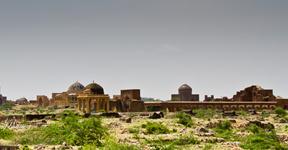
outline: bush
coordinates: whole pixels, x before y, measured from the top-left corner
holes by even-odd
[[[90,144],[101,145],[103,139],[106,134],[106,128],[103,127],[102,124],[101,120],[98,118],[93,118],[85,119],[80,122],[78,117],[73,114],[69,114],[68,116],[62,118],[61,122],[59,123],[52,124],[46,127],[36,128],[31,129],[24,132],[18,141],[22,144],[30,144],[34,145],[39,144],[49,144],[54,145],[61,144],[65,142],[71,145],[81,145]]]
[[[174,142],[174,144],[179,145],[184,145],[195,144],[199,144],[200,143],[195,137],[191,136],[182,136]]]
[[[149,134],[166,134],[170,132],[168,128],[164,125],[160,123],[154,122],[146,122],[148,123],[141,125],[143,126],[141,127],[146,129],[146,133]]]
[[[248,116],[248,112],[244,110],[238,110],[240,111],[236,111],[236,114],[240,116]]]
[[[256,149],[254,150],[270,149],[283,150],[288,148],[284,146],[279,142],[279,141],[275,132],[264,132],[260,131],[260,132],[257,131],[258,133],[253,134],[246,137],[245,138],[241,145],[242,148],[247,149]]]
[[[216,128],[218,129],[225,130],[231,130],[232,126],[230,121],[226,120],[225,121],[221,121],[217,126]]]
[[[227,140],[233,140],[237,137],[235,137],[233,132],[232,130],[232,126],[230,121],[224,120],[226,121],[221,121],[214,130],[216,132],[216,136]]]
[[[196,113],[195,117],[196,116],[198,118],[207,119],[212,118],[217,114],[216,110],[212,109],[197,109],[192,112]]]
[[[10,139],[16,134],[11,130],[7,128],[0,128],[0,139],[6,139],[4,140]]]
[[[118,143],[113,141],[114,142],[111,142],[105,143],[105,146],[99,149],[102,150],[139,150],[141,149],[137,147],[137,146],[125,144]]]
[[[240,146],[245,149],[254,149],[258,150],[263,149],[274,149],[278,150],[287,149],[287,147],[282,146],[276,134],[275,130],[267,131],[266,131],[263,129],[254,124],[252,124],[247,128],[252,134],[244,138],[242,139],[244,139],[241,145]]]
[[[83,146],[83,147],[79,149],[81,150],[96,150],[98,148],[100,150],[140,150],[137,146],[131,145],[126,144],[118,143],[113,139],[106,139],[106,140],[103,146],[101,147],[96,146],[98,145],[91,144],[87,144]]]
[[[7,110],[11,110],[13,108],[14,104],[11,102],[6,102],[0,106],[0,111]]]
[[[270,113],[266,111],[262,111],[261,114],[262,118],[266,118],[270,116]]]
[[[179,137],[179,139],[176,139],[172,141],[168,140],[169,141],[160,139],[157,140],[147,141],[150,146],[154,148],[152,149],[159,150],[174,150],[179,148],[180,150],[185,145],[195,144],[199,144],[200,143],[195,137],[191,136],[183,136]]]
[[[279,107],[275,109],[275,113],[279,116],[281,117],[285,117],[287,114],[286,110],[282,108]]]
[[[138,134],[140,131],[139,127],[133,127],[128,129],[129,133],[131,133]]]
[[[183,113],[179,113],[175,116],[179,119],[178,122],[179,123],[187,127],[191,127],[194,123],[190,115],[187,114],[182,112]]]

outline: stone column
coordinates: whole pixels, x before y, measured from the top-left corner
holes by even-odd
[[[98,99],[96,99],[97,106],[96,111],[97,112],[99,112],[99,104],[100,104]]]
[[[109,112],[109,99],[106,99],[106,111]]]
[[[85,106],[86,104],[86,113],[90,113],[91,111],[91,109],[90,100],[91,102],[90,98],[87,98],[85,102],[86,102]]]

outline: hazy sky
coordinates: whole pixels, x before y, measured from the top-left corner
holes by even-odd
[[[102,1],[80,0],[17,0],[1,0],[0,5],[0,82],[2,93],[12,99],[23,97],[35,99],[37,95],[46,95],[50,96],[52,92],[61,92],[67,90],[68,86],[77,80],[86,85],[94,80],[104,87],[106,93],[111,96],[119,93],[121,89],[132,88],[140,88],[143,97],[152,97],[164,99],[170,99],[170,95],[177,92],[178,87],[184,83],[191,85],[194,93],[199,93],[203,99],[205,94],[213,94],[218,97],[225,96],[231,97],[237,91],[253,84],[261,85],[265,88],[274,89],[274,94],[288,98],[288,0],[165,0],[108,0]]]

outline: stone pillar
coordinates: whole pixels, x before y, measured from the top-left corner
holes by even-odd
[[[96,112],[99,112],[99,103],[100,105],[98,98],[96,101],[97,105]]]
[[[106,99],[106,111],[109,112],[109,99]]]
[[[79,112],[80,108],[80,102],[78,98],[77,100],[77,109]]]
[[[90,101],[91,101],[89,97],[87,100],[86,98],[86,113],[91,113],[91,108]]]

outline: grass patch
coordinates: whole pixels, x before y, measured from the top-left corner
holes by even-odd
[[[204,150],[211,150],[213,146],[214,145],[208,144],[206,144],[203,149]]]
[[[267,131],[257,126],[252,124],[247,129],[251,134],[243,139],[242,143],[240,146],[244,149],[260,150],[261,149],[272,149],[281,150],[288,149],[287,144],[286,146],[281,144],[276,134],[275,130],[269,131]]]
[[[287,116],[287,111],[285,109],[278,107],[275,109],[275,113],[278,115],[276,116],[283,117]]]
[[[233,141],[237,139],[237,137],[235,136],[233,131],[232,128],[231,122],[227,120],[223,121],[222,121],[214,128],[215,134],[215,136],[218,137],[222,138],[226,140],[231,140]]]
[[[266,111],[262,111],[261,113],[261,117],[264,118],[268,118],[270,115],[270,113]]]
[[[186,136],[182,136],[177,139],[170,141],[172,140],[165,140],[161,139],[157,140],[147,141],[148,143],[153,149],[158,150],[171,150],[180,149],[184,147],[182,146],[198,144],[200,143],[196,138],[191,135],[187,136],[186,134]]]
[[[197,114],[195,116],[195,117],[205,119],[213,118],[217,113],[216,110],[212,109],[197,109],[192,111]]]
[[[9,139],[13,138],[15,135],[15,133],[11,130],[7,128],[0,128],[0,139],[8,140]]]
[[[248,112],[244,110],[240,110],[236,111],[236,114],[240,116],[245,116],[243,117],[248,116]]]
[[[138,127],[132,127],[128,129],[129,133],[135,134],[139,134],[140,132],[140,128]]]
[[[146,133],[149,134],[166,134],[170,133],[170,131],[166,126],[161,123],[153,122],[147,122],[147,123],[142,125],[142,128],[146,129]]]
[[[194,123],[190,115],[189,115],[185,113],[181,112],[182,113],[178,113],[176,116],[178,119],[178,123],[184,125],[185,127],[189,127],[193,126]]]
[[[11,110],[15,105],[11,102],[6,102],[0,106],[0,111],[9,110]]]

